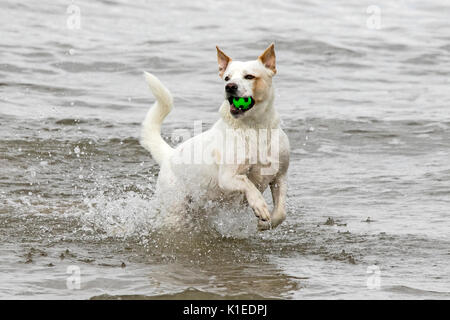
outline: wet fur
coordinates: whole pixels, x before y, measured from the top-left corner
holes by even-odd
[[[220,77],[237,84],[239,96],[253,96],[256,102],[253,108],[237,116],[230,114],[230,106],[226,96],[219,110],[220,118],[210,129],[172,148],[161,138],[160,130],[163,120],[172,108],[173,101],[170,93],[155,76],[146,72],[145,77],[157,101],[149,111],[142,125],[141,144],[149,151],[160,166],[160,171],[157,184],[157,192],[168,215],[175,224],[182,222],[183,216],[180,212],[185,213],[188,208],[204,208],[207,203],[250,205],[258,219],[258,229],[263,230],[274,228],[286,218],[285,202],[287,189],[287,171],[289,163],[289,142],[285,133],[280,128],[279,143],[279,159],[269,158],[269,163],[244,163],[228,164],[220,162],[226,153],[225,147],[217,143],[216,137],[230,130],[241,136],[244,129],[279,129],[279,117],[274,107],[274,91],[271,78],[276,74],[274,45],[272,44],[255,60],[246,62],[234,61],[217,47],[217,53]],[[199,145],[204,150],[202,163],[182,163],[184,159]],[[267,187],[271,188],[274,207],[271,212],[262,194]],[[271,174],[261,174],[262,169],[270,167],[277,160],[277,170]],[[255,75],[253,80],[244,79],[247,74]]]

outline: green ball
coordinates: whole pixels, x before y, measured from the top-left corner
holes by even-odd
[[[238,109],[246,110],[250,108],[252,104],[252,97],[246,97],[248,98],[240,97],[239,98],[233,97],[233,105]]]

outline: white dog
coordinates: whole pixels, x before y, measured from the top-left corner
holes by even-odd
[[[287,189],[286,176],[289,163],[289,142],[287,136],[279,127],[279,117],[274,107],[274,91],[272,85],[272,78],[276,73],[276,62],[273,43],[256,60],[247,62],[234,61],[217,47],[217,53],[220,77],[225,81],[225,99],[220,108],[220,119],[208,130],[182,143],[175,148],[170,147],[161,136],[161,124],[172,108],[173,100],[170,93],[155,76],[145,72],[146,79],[157,101],[150,109],[143,123],[140,144],[151,152],[152,156],[160,166],[160,171],[157,184],[157,192],[163,203],[165,209],[170,213],[184,213],[190,208],[201,209],[207,205],[234,203],[251,206],[258,220],[258,230],[274,228],[286,218],[285,202]],[[273,209],[271,213],[262,193],[270,185],[273,201]]]

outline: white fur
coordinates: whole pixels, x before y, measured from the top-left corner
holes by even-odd
[[[161,137],[161,125],[164,119],[172,109],[173,103],[173,99],[170,93],[156,77],[149,73],[143,72],[153,94],[157,100],[152,108],[150,108],[142,125],[141,138],[140,142],[142,146],[151,152],[152,156],[159,165],[172,154],[174,149],[169,146]]]
[[[289,162],[289,142],[287,136],[279,127],[279,117],[273,105],[274,95],[271,79],[274,73],[259,60],[248,62],[231,61],[223,72],[223,78],[228,77],[239,85],[240,95],[252,96],[252,81],[242,78],[250,72],[262,77],[266,86],[262,95],[264,99],[255,104],[253,108],[236,118],[231,115],[229,102],[225,100],[220,108],[221,118],[208,130],[182,143],[173,149],[160,137],[160,130],[162,121],[172,108],[172,98],[169,92],[154,75],[144,73],[147,81],[157,101],[149,111],[142,125],[141,143],[161,166],[157,184],[157,192],[168,214],[174,214],[180,217],[190,208],[201,210],[206,204],[217,203],[224,204],[237,202],[244,206],[248,204],[259,219],[258,228],[264,230],[277,226],[285,219],[286,175]],[[230,163],[223,160],[233,147],[233,143],[224,144],[219,142],[218,137],[226,137],[230,131],[248,145],[250,141],[243,129],[278,129],[279,154],[269,156],[268,161],[264,163],[258,159],[255,163]],[[262,194],[269,185],[271,188],[274,206],[271,213]],[[272,167],[277,168],[273,173],[261,174],[264,170]],[[247,160],[250,156],[246,149],[244,156]]]

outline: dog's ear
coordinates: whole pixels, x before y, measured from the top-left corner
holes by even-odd
[[[217,51],[217,55],[219,68],[219,76],[222,77],[228,65],[231,61],[232,59],[225,54],[225,53],[220,50],[218,46],[216,46]]]
[[[265,49],[265,50],[258,58],[268,69],[272,70],[274,74],[277,72],[276,67],[276,60],[274,47],[274,43],[272,43],[269,47]]]

